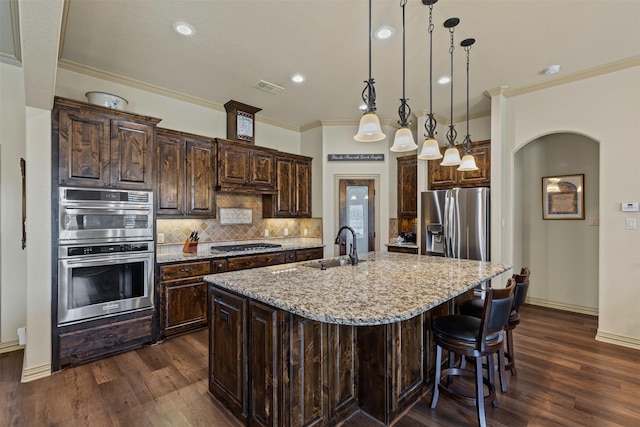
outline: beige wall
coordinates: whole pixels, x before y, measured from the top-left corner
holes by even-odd
[[[636,142],[640,131],[640,69],[639,66],[587,79],[507,98],[497,94],[492,100],[492,188],[495,182],[499,189],[500,198],[492,198],[492,213],[499,212],[498,227],[494,229],[494,239],[502,243],[505,262],[514,261],[514,188],[512,184],[515,175],[514,158],[516,151],[529,142],[550,133],[573,133],[586,136],[598,142],[600,151],[599,176],[599,224],[598,308],[599,316],[598,339],[640,348],[640,317],[636,307],[640,297],[640,229],[625,230],[625,218],[632,217],[640,220],[640,213],[621,213],[620,202],[640,201],[640,169],[636,166],[640,155],[640,145]],[[585,268],[581,264],[555,267],[578,269]],[[531,285],[535,287],[535,271],[532,271]],[[548,275],[561,274],[549,270]]]
[[[22,197],[20,158],[26,158],[24,81],[21,67],[0,63],[0,225],[0,352],[4,349],[10,350],[17,348],[18,343],[17,328],[26,326],[26,266],[27,258],[26,251],[21,249],[22,229],[21,211]],[[37,241],[35,235],[29,235],[29,246]],[[30,162],[27,167],[32,168]]]

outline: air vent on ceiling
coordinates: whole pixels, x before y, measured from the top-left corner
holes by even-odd
[[[261,81],[257,82],[256,87],[260,89],[273,94],[277,94],[283,91],[285,88],[269,82],[263,80],[259,80]]]

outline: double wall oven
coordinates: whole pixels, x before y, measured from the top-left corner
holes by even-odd
[[[153,194],[149,191],[136,191],[59,187],[58,259],[58,326],[62,326],[141,309],[152,307],[154,298],[153,273],[154,269],[154,245]]]

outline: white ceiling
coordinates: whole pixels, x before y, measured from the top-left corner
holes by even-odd
[[[61,65],[72,64],[76,70],[89,67],[222,105],[231,99],[261,108],[259,115],[297,128],[321,120],[357,120],[362,113],[357,109],[368,73],[368,2],[364,0],[134,0],[68,0],[62,38]],[[465,54],[459,43],[470,36],[477,40],[471,51],[470,82],[471,116],[487,114],[490,108],[489,99],[482,93],[504,86],[513,91],[525,91],[556,81],[577,78],[600,68],[614,68],[632,62],[636,65],[640,56],[640,0],[439,0],[434,7],[434,79],[450,73],[449,34],[442,24],[448,17],[457,16],[461,21],[455,31],[454,120],[465,116],[466,73]],[[376,81],[378,115],[383,119],[397,120],[399,100],[402,96],[402,40],[400,0],[373,0],[373,29],[385,24],[396,27],[395,38],[385,41],[373,40],[372,75]],[[413,111],[419,114],[429,106],[428,41],[428,8],[419,0],[408,0],[406,8],[407,39],[406,94]],[[450,87],[434,84],[433,102],[435,114],[449,118]],[[183,37],[171,30],[174,21],[186,21],[197,29],[194,37]],[[254,87],[260,79],[286,88],[278,95],[264,92]],[[563,70],[554,76],[543,75],[541,71],[551,64],[560,64]],[[293,84],[289,78],[298,71],[307,77],[303,84]]]

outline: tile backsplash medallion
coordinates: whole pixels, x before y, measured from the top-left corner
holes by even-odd
[[[322,218],[306,218],[298,219],[286,218],[282,219],[262,218],[262,195],[226,194],[217,194],[217,208],[237,209],[239,214],[251,208],[252,223],[248,224],[221,224],[219,218],[213,219],[157,219],[157,234],[164,233],[164,245],[171,245],[182,244],[193,230],[198,231],[201,243],[252,240],[259,239],[263,240],[287,237],[299,237],[322,238]],[[269,237],[265,237],[265,230],[268,230]],[[285,228],[289,235],[285,237]]]

